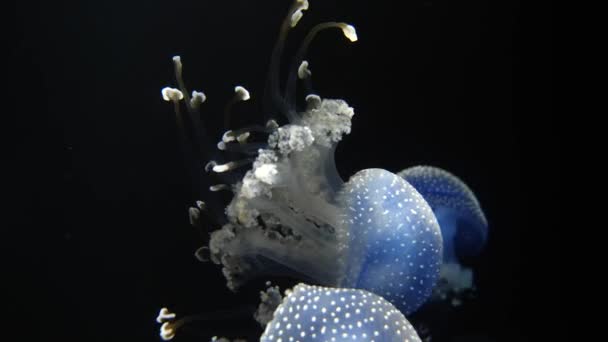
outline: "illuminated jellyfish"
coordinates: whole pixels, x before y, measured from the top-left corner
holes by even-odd
[[[291,290],[286,291],[284,299],[280,294],[277,287],[269,287],[267,291],[262,293],[262,300],[256,318],[265,328],[260,340],[261,342],[316,341],[351,341],[356,340],[374,342],[408,341],[412,342],[421,341],[414,328],[399,310],[384,298],[364,290],[313,286],[300,283]],[[163,307],[156,320],[161,324],[160,335],[165,340],[172,339],[180,327],[192,320],[191,316],[177,319],[175,314]],[[230,341],[225,338],[215,338],[211,341]]]
[[[472,270],[460,265],[460,258],[479,254],[486,242],[488,226],[486,218],[475,195],[463,181],[445,170],[429,166],[415,166],[397,173],[415,187],[431,207],[439,223],[443,239],[443,264],[441,268],[439,284],[435,290],[436,294],[442,297],[453,296],[452,303],[456,304],[461,303],[457,296],[473,287],[473,277]]]
[[[274,313],[273,319],[268,323],[260,340],[261,342],[299,341],[345,340],[382,341],[421,341],[413,327],[399,311],[392,304],[381,297],[369,292],[355,289],[331,288],[298,284],[284,299]]]
[[[304,57],[308,47],[318,33],[328,28],[338,28],[349,41],[357,41],[356,30],[349,24],[332,22],[319,24],[310,31],[296,55],[282,91],[279,80],[279,68],[283,48],[288,32],[295,27],[308,7],[308,1],[296,0],[283,23],[272,54],[268,84],[273,105],[272,112],[280,112],[288,121],[284,126],[271,119],[266,124],[225,131],[217,147],[230,157],[225,162],[198,160],[206,157],[200,153],[191,153],[195,158],[193,165],[206,169],[212,176],[223,177],[227,182],[210,185],[210,191],[229,190],[234,194],[225,211],[226,221],[221,228],[211,233],[209,243],[196,252],[203,259],[205,252],[215,264],[220,264],[229,288],[235,290],[251,278],[269,275],[289,275],[308,282],[324,286],[363,289],[383,297],[407,315],[421,306],[432,293],[442,262],[442,240],[440,228],[431,208],[417,190],[401,177],[382,169],[360,170],[345,183],[338,174],[334,160],[334,152],[343,135],[350,133],[354,110],[344,100],[324,99],[312,92],[310,81],[312,74]],[[179,125],[185,141],[194,141],[195,151],[205,151],[204,146],[197,145],[202,139],[202,124],[196,111],[206,98],[201,92],[193,92],[190,97],[182,79],[182,65],[180,57],[174,57],[176,76],[180,89],[166,88],[162,90],[163,98],[174,103]],[[302,80],[308,92],[305,110],[297,111],[295,98],[297,78]],[[193,225],[202,226],[201,216],[208,211],[204,200],[189,210]],[[236,86],[234,100],[227,106],[226,123],[230,121],[230,107],[237,101],[247,101],[252,97],[244,87]],[[190,116],[183,116],[179,110],[183,102]],[[267,135],[265,139],[254,140],[261,135]]]

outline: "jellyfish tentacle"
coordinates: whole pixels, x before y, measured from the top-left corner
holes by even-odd
[[[272,133],[278,126],[274,120],[269,120],[265,126],[259,125],[253,125],[232,130],[228,130],[224,133],[222,137],[222,141],[226,143],[231,142],[237,139],[237,137],[243,134],[256,132],[261,133]]]
[[[183,79],[183,65],[180,56],[173,56],[175,78],[179,88],[183,95],[184,101],[188,114],[189,121],[192,126],[189,130],[187,136],[191,136],[194,155],[203,157],[202,152],[206,143],[203,138],[205,134],[203,125],[200,119],[200,115],[195,108],[198,100],[201,103],[205,101],[205,97],[204,94],[196,91],[193,92],[193,97],[190,97],[188,90]],[[187,129],[181,117],[183,129],[183,133],[185,134]],[[194,98],[196,101],[192,102]]]
[[[180,102],[187,98],[183,91],[169,87],[165,87],[160,91],[164,100],[173,103],[177,129],[180,140],[180,146],[183,156],[183,160],[191,183],[196,190],[200,188],[198,173],[198,168],[201,158],[199,147],[197,144],[196,136],[193,137],[194,132],[190,130],[184,115],[180,109]],[[181,73],[181,62],[179,58],[174,58],[174,63],[176,71],[176,74]],[[195,196],[200,197],[201,193],[196,193]]]
[[[253,156],[257,155],[257,153],[260,149],[264,149],[268,148],[267,143],[238,143],[240,144],[229,143],[227,144],[222,141],[218,143],[218,149],[224,151],[238,153]]]
[[[302,11],[307,10],[308,8],[308,0],[294,0],[294,1],[289,10],[281,25],[278,38],[273,49],[271,57],[270,68],[267,83],[267,88],[266,93],[269,92],[271,101],[279,110],[282,113],[293,123],[296,119],[295,112],[289,108],[281,96],[279,79],[280,77],[280,67],[282,54],[288,33],[297,23],[302,16]]]
[[[250,100],[250,94],[244,87],[240,86],[236,86],[234,89],[234,95],[232,99],[226,104],[224,112],[224,126],[226,130],[230,129],[230,123],[232,115],[232,109],[236,103]]]
[[[251,278],[267,275],[291,275],[321,284],[330,285],[335,284],[342,271],[341,261],[330,241],[318,243],[296,236],[284,226],[266,224],[266,227],[248,227],[232,224],[227,224],[219,230],[212,233],[209,247],[212,262],[223,265],[222,271],[227,281],[227,287],[234,291]]]
[[[231,171],[235,169],[243,167],[251,164],[255,160],[252,158],[247,158],[241,160],[233,161],[223,164],[216,164],[212,169],[213,172],[220,173]]]
[[[295,108],[296,78],[302,73],[301,71],[302,63],[310,45],[316,36],[321,32],[327,29],[334,28],[340,29],[343,33],[351,42],[355,42],[357,38],[354,27],[346,23],[340,22],[324,22],[313,27],[304,39],[295,56],[290,67],[284,93],[285,102]],[[310,71],[304,75],[306,79],[310,77]],[[307,68],[308,63],[306,65]]]
[[[314,92],[312,86],[312,73],[308,66],[309,66],[309,62],[303,59],[298,68],[297,72],[298,78],[302,81],[304,88],[305,94],[313,94]],[[293,97],[295,98],[295,88],[293,92],[294,93]],[[290,93],[287,90],[286,93]],[[289,88],[289,81],[288,86]]]
[[[179,90],[167,87],[163,89],[163,98],[174,103],[174,109],[176,117],[176,123],[180,140],[180,147],[184,156],[184,162],[193,190],[193,198],[197,199],[201,198],[210,204],[208,210],[212,212],[208,216],[214,215],[214,222],[221,222],[226,220],[223,217],[223,210],[220,210],[219,206],[209,199],[208,189],[212,181],[207,177],[200,177],[201,171],[206,163],[214,153],[212,149],[208,149],[209,143],[204,123],[201,119],[199,110],[202,103],[206,101],[206,97],[204,93],[194,90],[190,96],[187,88],[183,79],[183,64],[180,56],[173,56],[173,61],[175,78],[178,84]],[[180,110],[180,101],[183,101],[187,111],[186,115]]]
[[[166,341],[171,340],[176,336],[177,332],[187,325],[189,325],[194,322],[205,322],[219,320],[223,320],[229,318],[233,318],[241,316],[248,316],[257,309],[248,305],[240,308],[223,310],[203,314],[189,315],[177,318],[177,315],[166,308],[161,308],[156,320],[157,324],[161,324],[159,334],[162,340]]]

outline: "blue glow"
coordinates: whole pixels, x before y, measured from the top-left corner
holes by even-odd
[[[444,258],[445,262],[457,261],[458,256],[478,255],[486,242],[488,229],[487,221],[477,199],[474,194],[465,183],[447,171],[432,166],[417,166],[400,171],[399,175],[412,184],[425,199],[433,210],[439,222],[444,240]]]
[[[421,341],[413,327],[406,319],[401,312],[383,298],[371,293],[361,290],[328,288],[298,284],[276,309],[273,320],[268,323],[264,332],[260,339],[261,342],[278,341],[300,341],[304,342],[329,340],[333,337],[337,341],[355,340],[366,341],[409,341],[414,342]]]
[[[344,286],[364,289],[383,296],[406,314],[413,312],[424,303],[431,293],[437,279],[441,262],[442,239],[438,224],[432,211],[420,194],[408,183],[398,176],[385,170],[377,169],[368,169],[357,173],[351,178],[344,191],[345,211],[349,227],[349,242],[347,270]]]

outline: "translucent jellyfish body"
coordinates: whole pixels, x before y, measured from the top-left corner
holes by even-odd
[[[443,239],[443,255],[444,263],[441,270],[441,276],[442,282],[437,289],[440,295],[445,296],[445,291],[453,291],[457,293],[473,287],[473,271],[460,265],[460,259],[465,256],[473,256],[478,254],[482,249],[487,239],[488,227],[486,218],[475,195],[463,181],[445,170],[429,166],[416,166],[397,173],[414,186],[432,208],[439,223]]]
[[[421,341],[413,327],[399,311],[392,304],[381,297],[369,292],[355,289],[339,289],[299,284],[287,295],[274,313],[273,319],[268,323],[260,341],[264,342],[311,341],[404,341]]]
[[[235,187],[235,197],[227,209],[230,222],[211,235],[210,248],[212,261],[222,265],[229,287],[236,288],[249,277],[262,274],[287,273],[325,285],[365,289],[383,296],[406,314],[415,311],[430,295],[438,276],[441,263],[442,244],[439,226],[431,209],[420,194],[400,177],[382,169],[367,169],[359,172],[343,185],[333,165],[333,150],[342,133],[349,130],[352,111],[342,100],[323,100],[319,105],[302,114],[300,123],[281,127],[269,137],[269,149],[260,151],[253,167]]]

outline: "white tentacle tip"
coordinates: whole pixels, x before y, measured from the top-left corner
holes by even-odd
[[[246,101],[250,99],[250,94],[248,90],[241,86],[236,86],[234,90],[236,95],[240,101]]]
[[[229,162],[225,164],[220,164],[213,166],[212,170],[217,173],[222,173],[230,170],[234,168],[234,162]]]
[[[205,210],[206,206],[206,203],[204,201],[198,200],[196,202],[196,206],[197,206],[199,210]]]
[[[157,317],[156,320],[159,323],[164,323],[172,320],[176,317],[175,313],[170,312],[167,308],[163,307],[164,308],[161,308]]]
[[[240,143],[246,143],[248,138],[249,138],[250,134],[249,132],[246,132],[241,134],[235,139]]]
[[[177,72],[181,74],[182,69],[182,65],[181,58],[180,56],[174,56],[172,59],[174,63],[175,69],[176,67]]]
[[[295,27],[300,20],[303,16],[303,13],[301,9],[297,9],[292,15],[291,18],[290,25],[292,28]]]
[[[309,1],[307,0],[298,0],[297,2],[299,6],[299,9],[304,10],[308,10],[309,8]]]
[[[347,24],[342,24],[341,26],[344,36],[352,42],[356,42],[358,39],[358,38],[355,27],[354,26]]]
[[[179,90],[174,88],[168,87],[164,87],[161,91],[162,96],[164,100],[169,102],[170,101],[177,102],[183,99],[184,98],[183,93]]]
[[[214,192],[222,191],[223,190],[227,190],[231,188],[226,184],[214,184],[216,185],[212,185],[209,187],[209,191]]]
[[[322,100],[319,95],[314,94],[310,94],[306,96],[305,101],[307,102],[308,108],[309,110],[318,108],[321,106]]]
[[[190,102],[190,103],[193,108],[197,108],[203,103],[206,101],[206,96],[203,92],[193,91],[192,92],[192,96]]]
[[[275,120],[271,119],[266,123],[266,128],[273,131],[279,128],[279,126],[277,122]]]
[[[194,207],[190,207],[188,211],[189,215],[189,222],[191,226],[195,226],[196,227],[200,221],[200,211],[199,209]]]
[[[160,332],[160,337],[165,341],[167,341],[173,339],[175,335],[175,333],[169,322],[166,322],[161,325]]]
[[[309,2],[306,0],[298,0],[297,3],[297,8],[296,8],[291,16],[290,20],[290,24],[291,28],[295,27],[300,20],[303,16],[303,11],[307,10],[309,7]]]
[[[206,170],[204,171],[210,172],[214,166],[218,165],[216,161],[212,160],[210,161],[206,164],[204,168]]]
[[[308,61],[304,60],[303,60],[298,69],[298,78],[301,79],[305,79],[311,76],[311,72],[309,68],[308,69],[309,64]]]
[[[230,142],[235,140],[235,138],[232,130],[229,130],[225,132],[222,137],[222,141],[226,143]]]

